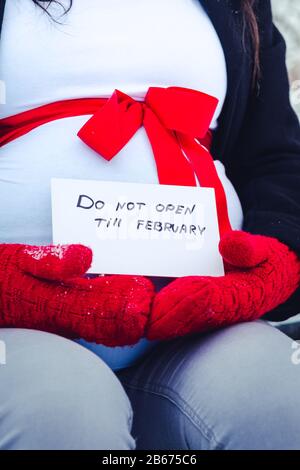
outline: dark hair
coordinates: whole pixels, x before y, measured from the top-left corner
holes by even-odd
[[[50,16],[52,16],[51,15],[48,10],[51,3],[55,3],[59,5],[62,9],[62,13],[65,14],[71,9],[73,2],[73,0],[68,0],[68,5],[66,6],[59,0],[32,0],[35,4],[39,6],[42,10]]]
[[[245,32],[247,28],[250,32],[252,42],[253,52],[253,86],[259,80],[261,75],[260,64],[260,37],[258,23],[254,9],[256,0],[242,0],[243,16],[243,40],[245,37]]]
[[[256,0],[241,0],[242,4],[243,20],[243,40],[244,42],[247,29],[250,33],[252,42],[253,50],[253,85],[259,80],[260,76],[260,56],[259,52],[260,48],[260,39],[257,19],[255,14],[254,7]],[[48,9],[51,3],[55,3],[62,7],[62,13],[65,14],[70,10],[72,6],[73,0],[68,0],[68,4],[66,5],[60,0],[33,0],[34,3],[40,7],[50,16]]]

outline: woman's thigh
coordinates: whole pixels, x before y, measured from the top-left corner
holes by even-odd
[[[132,421],[132,409],[128,398],[120,382],[112,371],[100,358],[76,343],[56,335],[33,330],[15,329],[0,329],[0,337],[3,355],[6,349],[6,363],[0,366],[0,449],[135,449],[135,443],[130,433]]]
[[[300,366],[292,358],[295,352],[291,339],[262,320],[233,326],[205,335],[195,335],[184,338],[180,338],[159,344],[140,364],[117,372],[130,398],[134,411],[133,428],[132,433],[138,449],[300,449]]]

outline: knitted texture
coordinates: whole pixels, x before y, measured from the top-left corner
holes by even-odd
[[[177,279],[161,290],[155,298],[150,319],[146,329],[146,336],[150,339],[168,339],[196,332],[202,332],[239,322],[254,320],[286,301],[300,285],[300,261],[296,254],[285,245],[276,239],[264,236],[254,235],[241,231],[232,231],[223,236],[219,245],[220,252],[223,256],[226,272],[225,276],[217,277],[189,276]]]
[[[90,249],[82,245],[32,246],[17,244],[0,244],[0,326],[38,329],[63,335],[72,338],[80,337],[86,340],[110,346],[120,346],[134,344],[143,336],[154,292],[153,284],[147,278],[120,275],[106,276],[99,276],[92,278],[82,277],[92,263],[92,253]]]

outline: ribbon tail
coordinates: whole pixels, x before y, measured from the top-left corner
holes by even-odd
[[[226,195],[221,181],[219,177],[210,152],[199,143],[195,142],[194,138],[178,132],[175,133],[181,146],[186,155],[187,155],[197,177],[201,187],[211,187],[215,189],[216,204],[220,236],[222,236],[227,232],[231,231],[232,229],[229,218]]]
[[[176,138],[173,133],[164,127],[154,113],[150,108],[146,108],[145,111],[143,124],[152,148],[156,164],[159,182],[161,184],[169,185],[196,186],[196,181],[193,169],[181,150]]]

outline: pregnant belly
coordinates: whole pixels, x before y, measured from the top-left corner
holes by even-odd
[[[109,162],[94,152],[77,137],[77,132],[90,116],[80,116],[55,121],[39,127],[29,133],[6,145],[0,149],[0,243],[48,244],[52,242],[51,203],[50,182],[52,177],[61,178],[92,179],[146,183],[158,183],[155,163],[151,147],[144,128],[140,128],[124,148]],[[143,339],[134,346],[111,348],[79,340],[79,343],[95,352],[114,370],[126,367],[134,363],[157,343]],[[242,228],[242,209],[237,195],[226,175],[223,165],[219,162],[214,162],[223,184],[227,197],[230,218],[233,228]],[[157,291],[169,281],[165,279],[153,278]]]
[[[109,162],[104,159],[84,144],[77,136],[77,132],[86,121],[89,116],[80,116],[54,121],[42,126],[6,145],[0,149],[0,221],[0,242],[13,242],[35,244],[46,244],[52,242],[50,181],[52,177],[61,178],[94,179],[146,183],[158,183],[156,168],[151,146],[148,140],[145,130],[141,127],[123,149]],[[222,164],[216,160],[215,164],[226,193],[230,219],[233,228],[239,229],[242,224],[242,211],[238,197],[231,183],[227,178]]]

